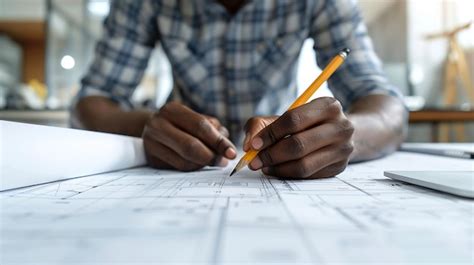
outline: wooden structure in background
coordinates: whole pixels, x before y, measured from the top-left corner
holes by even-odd
[[[474,122],[474,110],[467,111],[457,110],[444,110],[434,109],[430,110],[411,111],[409,116],[409,120],[410,124],[423,123],[431,124],[431,141],[436,142],[440,141],[441,142],[446,141],[441,138],[437,130],[441,124],[450,124],[463,125],[468,122]],[[460,128],[464,129],[464,126],[455,128]]]
[[[471,26],[473,22],[470,22],[448,31],[427,35],[425,39],[429,40],[440,39],[440,38],[448,40],[449,44],[445,66],[444,81],[444,104],[447,108],[456,106],[457,100],[458,78],[471,102],[474,103],[474,87],[469,72],[469,68],[465,54],[458,42],[457,35]],[[449,124],[440,124],[439,126],[440,133],[439,137],[441,142],[447,142],[449,139]],[[465,131],[463,122],[455,125],[455,129],[456,139],[459,141],[465,141]]]
[[[22,82],[27,83],[32,79],[36,79],[45,84],[45,66],[46,36],[45,21],[21,21],[0,21],[0,34],[4,34],[8,36],[16,42],[22,47],[23,53]]]

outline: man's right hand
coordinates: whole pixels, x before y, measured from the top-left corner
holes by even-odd
[[[226,128],[222,126],[216,118],[200,114],[179,103],[171,102],[165,105],[157,112],[152,115],[148,120],[143,130],[142,136],[147,160],[150,166],[158,168],[171,168],[183,171],[189,171],[196,170],[208,165],[213,166],[226,166],[229,159],[234,159],[236,156],[236,148],[228,138],[229,134]]]

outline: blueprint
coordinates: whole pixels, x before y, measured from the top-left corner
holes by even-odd
[[[341,174],[333,178],[303,181],[274,179],[246,169],[229,178],[233,164],[226,168],[206,168],[197,172],[185,173],[140,167],[13,190],[0,193],[0,264],[243,264],[343,264],[347,263],[368,264],[472,264],[474,260],[474,201],[413,186],[383,177],[384,170],[474,170],[473,161],[399,152],[381,160],[351,165]]]
[[[142,140],[139,138],[113,134],[74,129],[5,121],[0,120],[0,191],[16,188],[100,173],[146,165]]]

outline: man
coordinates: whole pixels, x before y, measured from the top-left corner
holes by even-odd
[[[394,151],[402,141],[407,115],[398,91],[388,83],[382,72],[380,63],[374,52],[359,11],[352,0],[174,0],[118,0],[113,2],[110,14],[104,24],[106,33],[98,43],[94,62],[83,80],[74,115],[81,126],[88,129],[142,137],[149,166],[189,171],[212,165],[225,166],[229,159],[235,159],[237,150],[234,145],[244,130],[243,150],[252,149],[262,150],[250,164],[250,168],[278,177],[313,178],[330,177],[342,172],[349,161],[360,161],[377,158]],[[318,98],[279,117],[270,115],[281,114],[297,96],[295,85],[295,66],[303,41],[308,38],[313,38],[319,66],[323,67],[343,48],[349,48],[353,51],[344,64],[328,81],[335,98]],[[174,88],[168,103],[155,112],[134,110],[129,100],[146,67],[149,56],[155,44],[161,45],[171,63],[174,77]]]

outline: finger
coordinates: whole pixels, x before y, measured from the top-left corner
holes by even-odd
[[[319,124],[326,120],[328,120],[339,116],[342,112],[342,108],[339,102],[333,98],[325,97],[327,98],[319,98],[292,110],[286,112],[276,120],[263,129],[252,139],[251,144],[252,148],[256,150],[261,150],[275,143],[286,136],[297,133]]]
[[[180,170],[185,171],[190,171],[199,169],[203,167],[203,166],[191,162],[184,159],[180,156],[174,151],[166,146],[151,139],[147,139],[146,142],[145,148],[147,160],[150,165],[154,167],[163,168],[171,168]]]
[[[308,179],[317,179],[333,177],[341,173],[346,169],[348,162],[348,160],[342,160],[344,161],[337,162],[326,167],[312,175],[307,178]]]
[[[149,167],[160,169],[173,169],[180,170],[176,168],[158,158],[154,156],[149,154],[145,154],[146,160]]]
[[[230,136],[229,132],[226,127],[222,126],[221,125],[218,129],[218,130],[224,137],[228,138]]]
[[[251,138],[249,134],[247,133],[246,132],[245,137],[243,143],[243,151],[248,152],[250,149],[250,145],[249,143]]]
[[[167,104],[165,108],[162,109],[165,116],[168,116],[170,121],[176,126],[187,132],[189,134],[197,138],[214,152],[227,158],[232,159],[236,157],[236,149],[230,140],[219,132],[205,116],[201,115],[182,105],[178,104]],[[176,119],[176,115],[181,118]]]
[[[169,164],[158,158],[156,157],[158,156],[152,155],[156,152],[157,152],[154,147],[150,147],[147,143],[144,142],[145,156],[147,163],[147,165],[154,168],[165,169],[176,169],[176,168]]]
[[[349,120],[344,120],[337,123],[326,123],[296,134],[294,134],[281,140],[275,144],[267,148],[260,151],[259,154],[249,165],[252,170],[257,170],[263,167],[267,167],[302,158],[315,151],[335,143],[346,141],[351,138],[354,129]]]
[[[230,134],[226,127],[222,126],[220,122],[217,118],[208,115],[204,115],[218,131],[223,135],[228,138]]]
[[[250,118],[247,122],[244,127],[245,133],[245,138],[243,144],[243,150],[247,152],[250,148],[250,139],[251,139],[259,132],[268,125],[278,118],[277,116],[273,116],[271,117],[256,117]]]
[[[222,167],[226,167],[228,165],[229,161],[224,157],[220,156],[216,156],[213,161],[212,161],[210,165],[213,166]]]
[[[204,116],[208,119],[213,126],[217,129],[222,126],[220,122],[217,118],[207,115],[202,115]]]
[[[255,117],[248,120],[244,127],[245,133],[245,138],[243,144],[243,149],[245,152],[249,151],[250,147],[249,142],[258,132],[266,126],[266,125],[263,118],[259,118]]]
[[[348,160],[342,160],[344,161],[337,162],[328,166],[307,178],[310,179],[316,179],[333,177],[343,172],[346,168],[348,164]]]
[[[146,129],[146,135],[168,147],[173,150],[186,160],[203,166],[211,164],[215,157],[215,154],[203,143],[198,139],[183,131],[164,119],[160,119],[156,121],[151,121],[154,123],[159,123],[159,127],[152,128],[148,127]]]
[[[301,159],[287,162],[274,166],[267,167],[263,169],[263,173],[282,178],[295,178],[299,179],[303,178],[307,178],[311,176],[328,166],[348,159],[349,156],[353,149],[352,145],[348,144],[346,144],[339,146],[328,146],[310,154]]]

